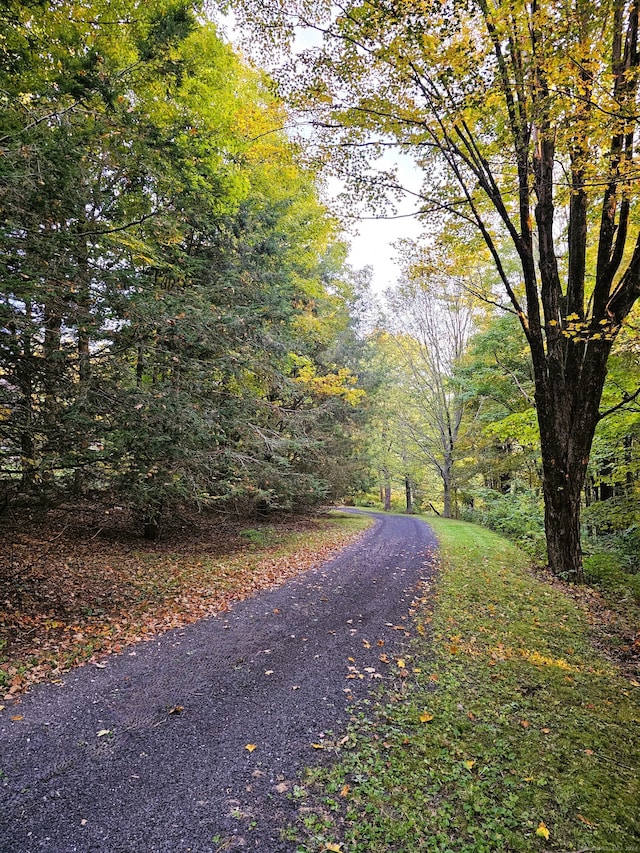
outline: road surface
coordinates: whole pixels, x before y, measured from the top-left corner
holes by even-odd
[[[282,838],[282,829],[295,820],[296,806],[291,793],[303,770],[325,753],[315,747],[336,739],[349,721],[348,707],[380,683],[389,669],[379,655],[397,656],[406,640],[409,606],[419,584],[434,572],[430,556],[437,543],[429,527],[417,518],[376,514],[376,525],[338,557],[280,587],[235,605],[231,611],[123,650],[97,665],[88,664],[64,676],[64,683],[39,685],[17,705],[0,712],[0,852],[7,853],[217,853],[221,850],[256,850],[262,853],[292,853],[297,845]]]

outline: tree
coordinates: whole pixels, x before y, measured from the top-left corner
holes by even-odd
[[[530,357],[517,318],[509,314],[493,314],[485,323],[485,327],[473,335],[455,369],[455,380],[466,403],[464,430],[464,452],[468,460],[468,475],[480,474],[486,487],[505,494],[517,480],[525,481],[530,488],[540,488],[540,442],[535,413],[533,372]]]
[[[350,464],[351,429],[362,393],[354,374],[330,354],[338,338],[350,336],[349,288],[338,224],[320,200],[316,177],[283,131],[287,116],[265,75],[246,66],[209,24],[198,24],[191,4],[170,0],[44,4],[12,1],[0,42],[0,79],[5,108],[0,119],[0,202],[0,270],[3,280],[0,316],[0,456],[3,476],[18,480],[30,499],[100,488],[133,506],[147,538],[156,538],[166,508],[179,501],[246,511],[310,506],[341,490]],[[330,452],[343,455],[342,471],[327,462]]]
[[[553,572],[576,582],[583,579],[580,536],[581,496],[612,346],[640,292],[640,235],[636,211],[640,197],[640,183],[634,158],[638,126],[638,0],[605,0],[596,4],[583,0],[472,0],[464,5],[452,0],[392,0],[349,0],[334,12],[330,5],[297,3],[298,21],[322,33],[322,44],[297,54],[288,66],[305,85],[296,85],[292,73],[286,78],[300,108],[312,113],[336,153],[352,152],[353,187],[366,186],[373,194],[395,183],[386,174],[368,182],[366,168],[390,144],[412,152],[427,176],[423,188],[413,188],[421,215],[446,222],[461,218],[478,229],[493,259],[508,308],[517,314],[531,353],[541,445],[548,561]],[[278,29],[292,35],[291,4],[247,2],[250,17],[270,16],[269,37]],[[505,260],[516,252],[518,273],[513,276]]]
[[[459,434],[465,407],[464,398],[453,380],[454,367],[462,356],[473,328],[473,313],[468,295],[458,284],[447,276],[442,258],[435,267],[430,253],[420,252],[416,247],[405,245],[405,279],[396,290],[388,293],[392,331],[397,357],[404,366],[408,381],[405,391],[404,417],[406,428],[419,454],[441,479],[443,490],[444,516],[450,519],[455,513],[455,483],[454,472]]]

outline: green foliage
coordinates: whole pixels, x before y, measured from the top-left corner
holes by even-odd
[[[264,76],[245,66],[209,25],[197,23],[197,6],[185,2],[88,1],[85,5],[12,3],[3,31],[0,197],[5,215],[0,230],[0,272],[2,276],[0,359],[0,461],[3,473],[33,496],[46,497],[62,490],[110,489],[132,504],[151,532],[170,503],[233,504],[238,510],[307,507],[346,490],[345,478],[358,472],[350,457],[362,394],[355,376],[335,358],[336,340],[354,341],[349,309],[350,291],[337,224],[320,201],[316,181],[281,129],[287,119]],[[312,387],[302,387],[293,366],[297,357],[314,373]]]
[[[537,483],[540,463],[539,434],[533,402],[533,385],[532,366],[518,322],[512,314],[489,317],[485,328],[475,334],[461,359],[456,364],[456,378],[467,405],[464,434],[464,445],[462,449],[469,479],[480,474],[485,484],[497,489],[514,478],[527,478]]]
[[[473,506],[466,504],[460,515],[464,520],[480,524],[514,541],[536,559],[544,560],[545,552],[544,517],[541,496],[514,481],[506,494],[488,488],[476,488],[473,492]]]
[[[389,684],[377,700],[355,712],[334,766],[310,773],[299,824],[300,852],[318,853],[331,844],[354,853],[385,853],[391,849],[408,853],[523,853],[593,849],[610,851],[635,850],[640,843],[637,766],[640,749],[635,727],[640,708],[631,688],[590,644],[588,620],[570,598],[526,573],[528,557],[505,540],[476,526],[434,519],[443,558],[433,614],[425,607],[415,610],[416,635],[403,656],[411,676]]]
[[[607,593],[616,597],[627,596],[636,603],[640,605],[640,574],[637,563],[637,550],[635,554],[635,571],[630,571],[630,559],[617,548],[610,551],[602,551],[586,556],[584,561],[585,571],[585,577],[588,583],[602,589]]]

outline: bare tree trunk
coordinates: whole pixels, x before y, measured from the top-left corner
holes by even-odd
[[[380,470],[383,476],[384,495],[383,506],[385,511],[391,511],[391,488],[390,475],[388,469],[384,468]]]
[[[406,514],[414,514],[413,502],[412,487],[410,478],[408,474],[405,474],[405,487],[406,509]]]

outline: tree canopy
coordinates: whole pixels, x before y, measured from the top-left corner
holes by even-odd
[[[297,3],[284,9],[279,3],[246,1],[245,12],[272,45],[279,34],[290,37],[297,25],[320,32],[320,44],[294,54],[283,74],[286,90],[305,117],[312,116],[342,175],[371,199],[399,190],[393,174],[375,172],[388,145],[411,153],[424,174],[423,185],[408,188],[435,236],[461,221],[480,235],[494,266],[494,286],[486,293],[518,317],[532,357],[536,411],[540,431],[549,560],[554,572],[573,579],[581,577],[580,500],[612,346],[640,292],[640,236],[637,213],[640,189],[635,158],[638,88],[638,3],[615,0],[594,4],[581,0],[556,0],[547,4],[522,0],[422,2],[355,0],[340,5]]]
[[[110,490],[137,508],[148,536],[156,536],[162,511],[172,500],[256,509],[312,505],[348,488],[344,472],[328,461],[336,441],[349,471],[349,428],[363,394],[350,368],[334,359],[337,339],[354,338],[349,315],[350,285],[338,223],[321,201],[315,176],[282,130],[287,117],[266,76],[244,64],[210,24],[200,23],[195,4],[171,1],[48,3],[9,2],[1,39],[0,200],[0,272],[3,282],[0,310],[0,466],[5,487],[43,498],[67,491]]]

